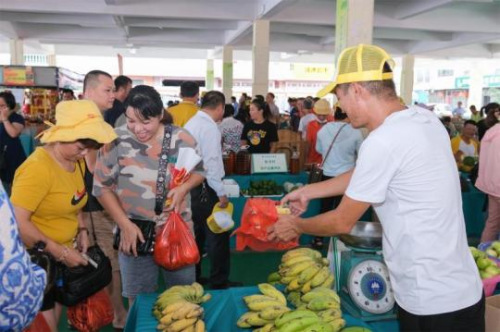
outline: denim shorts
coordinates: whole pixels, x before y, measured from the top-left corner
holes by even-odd
[[[133,257],[120,252],[118,256],[122,281],[122,296],[127,297],[135,297],[140,294],[145,293],[152,293],[156,291],[158,286],[158,273],[161,269],[166,288],[176,285],[186,285],[195,282],[195,266],[191,265],[175,271],[169,271],[160,267],[155,263],[152,255]]]

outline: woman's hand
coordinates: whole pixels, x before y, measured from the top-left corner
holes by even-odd
[[[296,216],[300,215],[306,211],[308,206],[309,200],[304,193],[303,187],[287,194],[281,201],[281,205],[288,205],[290,209],[292,215]]]
[[[127,255],[132,255],[137,257],[137,243],[138,239],[143,244],[145,240],[141,231],[138,226],[133,223],[129,221],[128,224],[120,229],[121,233],[119,249],[121,251]]]
[[[77,235],[77,246],[78,250],[82,253],[86,253],[89,246],[89,235],[87,230],[81,230]]]
[[[87,259],[83,257],[81,253],[77,250],[72,248],[64,247],[63,252],[62,251],[60,258],[56,257],[59,261],[63,263],[67,266],[70,267],[74,267],[82,265],[87,265],[88,263]]]
[[[173,210],[178,213],[180,212],[184,199],[188,191],[188,187],[184,184],[169,190],[167,197],[168,206],[166,210],[168,211],[172,211]]]

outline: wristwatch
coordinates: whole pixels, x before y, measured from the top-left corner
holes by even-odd
[[[47,245],[44,241],[39,241],[34,244],[33,249],[37,250],[35,251],[43,252],[45,249]]]

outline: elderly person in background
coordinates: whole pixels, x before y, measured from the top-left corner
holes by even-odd
[[[0,234],[7,235],[0,238],[0,280],[7,280],[2,284],[9,288],[9,291],[0,293],[0,331],[21,331],[30,324],[42,306],[44,291],[47,282],[44,270],[30,261],[30,257],[21,241],[18,228],[12,207],[10,206],[7,195],[2,185],[0,183]]]
[[[10,92],[6,91],[7,92],[0,92],[0,178],[8,194],[10,194],[12,183],[16,169],[23,163],[26,158],[26,155],[21,143],[20,136],[25,126],[25,122],[23,117],[15,112],[16,102],[14,95]]]
[[[203,181],[203,164],[198,164],[188,181],[169,191],[165,201],[171,200],[170,206],[165,206],[159,217],[155,213],[155,200],[160,156],[166,130],[171,129],[168,162],[164,184],[169,185],[173,164],[177,159],[180,148],[187,147],[195,148],[196,142],[186,130],[172,125],[172,118],[163,108],[161,97],[155,89],[149,86],[139,85],[132,89],[126,102],[126,124],[116,129],[117,139],[100,150],[95,168],[93,193],[120,228],[121,234],[119,249],[119,262],[123,288],[122,295],[129,299],[130,305],[139,293],[153,293],[157,289],[158,271],[162,271],[166,286],[189,284],[195,281],[195,273],[194,266],[188,266],[175,271],[168,271],[160,267],[155,263],[152,255],[137,256],[137,243],[145,241],[141,229],[130,220],[140,222],[153,221],[159,226],[166,221],[171,210],[175,208],[192,230],[191,213],[189,202],[189,190]]]
[[[327,119],[331,112],[331,108],[329,103],[326,99],[322,99],[314,104],[314,116],[313,120],[309,122],[306,128],[306,135],[305,139],[307,143],[306,164],[320,164],[322,160],[321,154],[316,150],[317,142],[317,137],[318,133],[328,121]]]
[[[27,247],[33,247],[48,253],[61,263],[69,267],[87,265],[87,261],[82,255],[88,247],[88,233],[81,211],[87,200],[87,194],[84,182],[85,165],[82,160],[89,151],[98,149],[105,143],[111,142],[117,137],[111,126],[105,123],[100,111],[92,101],[63,101],[56,105],[56,124],[42,133],[41,141],[45,145],[36,149],[34,153],[20,166],[16,173],[13,185],[11,198],[22,239]],[[62,307],[55,300],[55,288],[45,294],[43,305],[41,310],[51,330],[56,331]],[[77,248],[72,247],[76,238]]]
[[[234,112],[234,107],[230,104],[226,104],[222,121],[218,125],[219,129],[221,133],[222,137],[223,150],[230,150],[236,152],[238,152],[240,148],[240,142],[241,134],[243,129],[243,125],[240,121],[236,120],[233,116]]]
[[[481,237],[481,242],[493,241],[498,239],[500,232],[500,152],[500,124],[496,124],[487,131],[481,142],[481,151],[479,163],[479,169],[478,178],[476,182],[476,187],[488,195],[488,218]]]

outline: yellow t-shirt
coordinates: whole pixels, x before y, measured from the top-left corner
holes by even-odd
[[[87,196],[83,179],[80,169],[77,164],[74,172],[69,172],[63,169],[49,154],[45,149],[40,147],[17,169],[14,179],[11,200],[12,204],[32,212],[31,221],[44,235],[60,244],[70,246],[76,234],[78,226],[77,214],[87,202]],[[80,162],[82,172],[86,171],[84,163]]]
[[[197,105],[191,102],[187,101],[183,101],[176,105],[171,107],[166,110],[172,115],[173,119],[173,124],[177,126],[182,127],[188,122],[191,117],[195,115],[198,110],[199,109]]]

